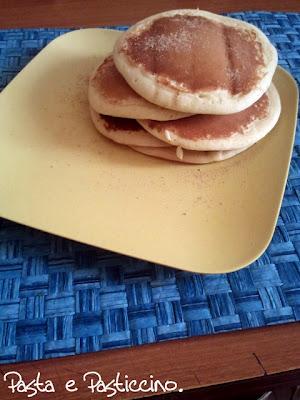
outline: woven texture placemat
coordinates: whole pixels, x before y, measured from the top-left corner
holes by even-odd
[[[272,242],[263,256],[249,267],[230,274],[202,275],[184,272],[133,259],[51,235],[0,219],[0,363],[6,363],[58,357],[159,341],[296,321],[300,319],[300,149],[298,136],[296,140],[287,188],[275,233]],[[300,77],[300,14],[293,14],[257,12],[230,14],[235,17],[251,22],[263,30],[278,49],[280,64],[291,72],[299,83]],[[4,87],[41,49],[56,37],[69,30],[56,29],[0,30],[0,88]]]

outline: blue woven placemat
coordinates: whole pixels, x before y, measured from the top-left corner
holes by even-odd
[[[214,275],[202,275],[183,272],[134,259],[73,242],[4,220],[0,220],[0,363],[17,362],[77,354],[159,341],[276,324],[300,320],[300,148],[298,135],[295,146],[286,192],[276,230],[271,244],[263,256],[249,267],[235,273]],[[279,50],[279,63],[300,81],[300,14],[252,12],[230,14],[235,17],[251,22],[263,30]],[[28,61],[48,43],[67,29],[42,29],[24,30],[0,30],[0,88],[4,87]]]

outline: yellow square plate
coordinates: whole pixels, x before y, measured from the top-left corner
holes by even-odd
[[[86,29],[68,33],[51,42],[7,87],[0,96],[0,216],[55,234],[143,259],[192,271],[212,273],[233,271],[248,264],[264,251],[272,237],[284,190],[294,138],[297,104],[297,86],[290,76],[279,67],[274,79],[282,100],[282,114],[279,122],[271,134],[252,148],[230,160],[203,166],[183,165],[151,158],[110,142],[100,136],[91,123],[88,110],[87,95],[88,76],[96,65],[111,49],[120,32],[100,29]]]

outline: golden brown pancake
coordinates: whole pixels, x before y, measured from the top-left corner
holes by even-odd
[[[267,134],[275,125],[279,117],[281,108],[279,95],[274,85],[271,85],[270,89],[255,103],[248,108],[238,113],[227,115],[207,115],[201,114],[192,116],[183,120],[161,122],[149,120],[138,120],[146,130],[159,139],[175,146],[180,146],[185,149],[206,151],[221,150],[228,150],[237,149],[251,145],[259,140]]]
[[[90,107],[90,111],[93,123],[98,131],[104,136],[117,143],[132,146],[166,147],[168,144],[156,138],[143,129],[140,124],[138,124],[136,120],[132,119],[121,118],[108,116],[99,114]]]
[[[119,71],[135,91],[148,100],[163,107],[185,112],[207,114],[228,114],[240,111],[248,107],[260,98],[270,85],[277,63],[277,54],[275,49],[264,34],[254,26],[244,22],[198,10],[174,10],[152,16],[136,24],[120,37],[114,48],[114,61]]]
[[[131,118],[135,119],[140,118],[148,118],[156,120],[171,120],[185,117],[191,115],[162,108],[149,102],[136,93],[127,83],[115,67],[112,56],[109,56],[99,65],[90,78],[89,87],[89,102],[92,108],[99,113],[116,117]]]

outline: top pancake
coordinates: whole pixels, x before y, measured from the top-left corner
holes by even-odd
[[[176,10],[155,15],[139,22],[122,35],[115,45],[114,50],[114,62],[119,71],[135,91],[148,100],[163,107],[189,113],[212,114],[228,114],[240,111],[248,107],[260,98],[270,85],[277,63],[277,52],[268,39],[259,29],[245,22],[199,10]]]
[[[125,80],[115,67],[112,56],[109,56],[98,66],[90,78],[88,94],[91,107],[97,112],[106,115],[125,118],[140,119],[151,119],[161,121],[178,119],[191,115],[166,109],[151,103],[132,90]]]

